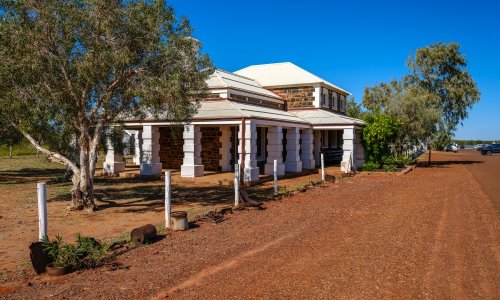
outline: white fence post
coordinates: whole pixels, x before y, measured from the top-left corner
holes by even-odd
[[[41,182],[37,184],[38,200],[38,212],[39,234],[39,239],[40,241],[44,238],[43,237],[47,235],[47,203],[46,184],[45,182]]]
[[[235,164],[235,175],[234,180],[235,198],[235,207],[239,206],[239,199],[240,195],[239,193],[240,171],[239,164]]]
[[[321,180],[324,181],[325,181],[325,177],[324,164],[324,155],[325,154],[321,153]]]
[[[166,171],[165,174],[165,227],[170,229],[171,225],[171,175],[171,171]]]
[[[274,193],[275,196],[278,195],[278,166],[276,158],[274,161]]]

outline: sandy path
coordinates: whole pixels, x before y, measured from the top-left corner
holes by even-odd
[[[46,298],[50,297],[93,298],[199,298],[207,299],[244,298],[302,299],[365,298],[498,299],[500,295],[500,258],[499,253],[500,223],[494,205],[495,201],[476,177],[470,167],[490,169],[487,164],[493,159],[475,164],[464,162],[483,158],[442,153],[434,156],[440,163],[430,168],[419,168],[403,176],[383,174],[365,174],[344,180],[327,188],[318,188],[282,201],[269,203],[266,211],[251,211],[234,214],[226,221],[218,225],[203,225],[187,232],[172,234],[160,242],[124,255],[119,260],[125,268],[114,271],[104,268],[67,275],[56,283],[45,277],[33,278],[29,287],[23,282],[12,298]]]

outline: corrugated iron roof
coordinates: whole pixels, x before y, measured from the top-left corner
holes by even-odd
[[[289,112],[304,120],[313,125],[325,125],[342,124],[363,125],[366,123],[361,120],[354,118],[349,117],[325,110],[321,109],[307,109],[305,110],[290,110]]]
[[[284,62],[281,63],[253,65],[237,71],[233,73],[255,79],[262,87],[274,87],[295,85],[308,84],[323,84],[344,93],[350,94],[349,92],[305,70],[290,62]]]
[[[216,69],[206,82],[209,89],[226,88],[231,88],[239,90],[246,91],[251,93],[263,95],[274,98],[282,100],[279,96],[272,92],[264,88],[260,85],[253,79],[222,70]]]

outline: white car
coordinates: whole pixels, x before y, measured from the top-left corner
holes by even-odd
[[[451,152],[451,151],[456,153],[458,151],[458,147],[455,145],[450,145],[446,146],[444,150],[447,152]]]

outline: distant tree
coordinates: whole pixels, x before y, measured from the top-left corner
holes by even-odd
[[[6,146],[9,147],[9,158],[12,158],[12,147],[17,144],[21,142],[23,138],[22,134],[9,124],[4,121],[5,120],[0,120],[0,145]]]
[[[480,98],[480,93],[476,84],[467,70],[467,63],[465,57],[460,51],[460,46],[454,42],[449,43],[437,43],[417,50],[414,56],[408,59],[407,64],[410,70],[410,74],[403,79],[409,83],[416,85],[439,98],[437,105],[441,112],[441,121],[439,128],[442,131],[451,132],[455,130],[456,126],[468,116],[468,110],[472,108],[474,104],[478,102]]]
[[[353,118],[361,118],[362,112],[362,105],[355,102],[355,101],[354,97],[350,96],[346,99],[346,115]]]
[[[479,99],[480,94],[475,83],[466,69],[467,64],[464,56],[460,52],[458,43],[437,43],[417,50],[414,56],[410,56],[407,62],[410,72],[401,79],[365,88],[363,103],[369,113],[376,114],[386,114],[394,117],[402,122],[401,131],[396,143],[400,151],[411,145],[426,141],[430,147],[442,148],[450,142],[457,125],[468,116],[468,112]]]
[[[189,120],[197,110],[197,104],[191,100],[202,97],[206,89],[205,80],[211,71],[211,65],[207,56],[199,54],[200,43],[192,37],[192,30],[186,18],[177,19],[172,8],[166,5],[165,1],[148,1],[30,0],[2,0],[0,4],[0,118],[15,127],[40,151],[56,161],[69,167],[73,171],[72,208],[94,210],[93,182],[99,146],[106,128],[126,117],[162,116],[169,119],[181,121]]]

